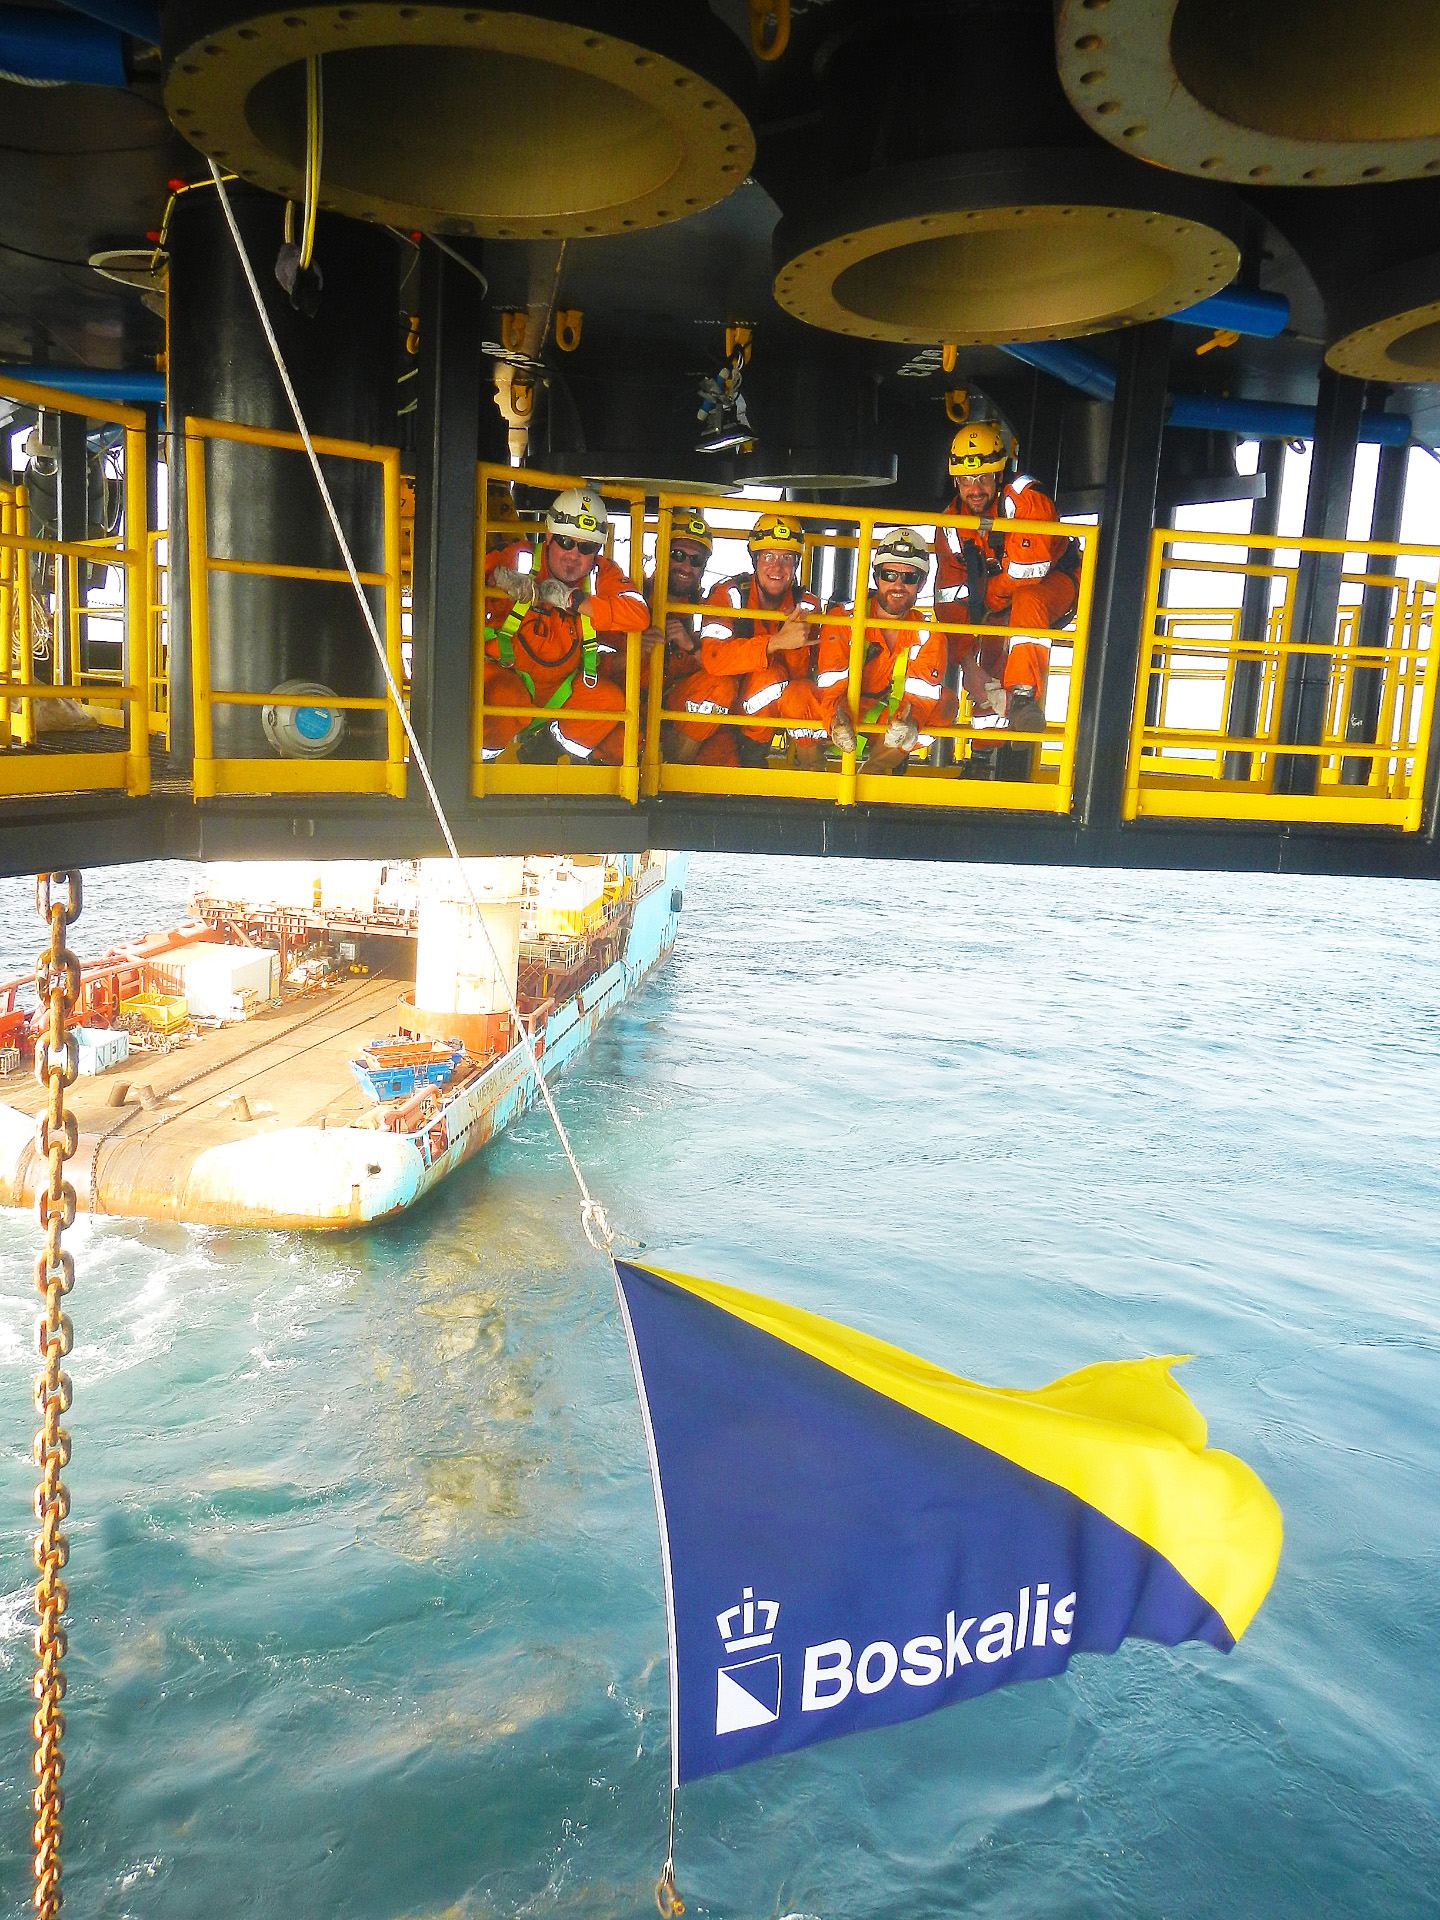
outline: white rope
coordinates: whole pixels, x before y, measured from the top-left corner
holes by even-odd
[[[494,944],[397,683],[317,455],[220,174],[212,161],[209,166],[225,217],[267,341],[382,672],[388,694],[398,714],[441,833],[487,943],[513,1021],[523,1043],[540,1093],[581,1195],[581,1227],[590,1246],[613,1263],[616,1235],[601,1204],[592,1196],[544,1076],[532,1036],[523,1021],[516,998]]]

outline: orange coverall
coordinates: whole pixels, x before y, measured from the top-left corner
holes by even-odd
[[[850,717],[865,725],[873,724],[869,717],[879,705],[876,719],[911,718],[923,730],[927,724],[952,724],[958,708],[957,695],[944,686],[949,636],[928,632],[917,609],[918,625],[867,629],[861,675],[860,713]],[[847,608],[830,609],[844,617],[821,628],[816,679],[819,717],[827,732],[838,709],[846,702],[851,633]],[[868,618],[882,617],[873,594],[867,605]]]
[[[698,713],[728,713],[740,708],[766,724],[740,729],[684,726],[684,732],[703,735],[700,764],[737,765],[733,739],[727,752],[724,742],[736,731],[763,745],[773,737],[775,719],[816,719],[816,689],[809,670],[816,649],[805,648],[777,656],[768,655],[768,643],[789,613],[799,609],[820,611],[817,599],[792,584],[777,607],[762,610],[781,617],[760,622],[744,619],[744,610],[762,607],[753,573],[720,582],[706,595],[705,605],[718,610],[701,621],[700,667],[684,677],[674,688],[674,705]]]
[[[995,531],[982,547],[973,532],[944,527],[936,531],[936,597],[942,618],[960,618],[968,597],[967,548],[978,548],[986,578],[984,612],[1022,637],[1026,629],[1052,629],[1074,611],[1078,589],[1073,575],[1054,566],[1070,546],[1067,537],[1024,532],[1023,521],[1056,521],[1056,505],[1023,473],[1001,489],[994,504]],[[977,657],[985,673],[1009,688],[1029,686],[1043,706],[1050,653],[1045,642],[997,636],[951,636],[953,664]],[[946,511],[964,512],[956,494]]]
[[[582,656],[584,638],[580,614],[529,604],[509,638],[514,664],[504,666],[501,630],[515,610],[515,603],[503,594],[487,592],[484,697],[488,706],[546,705],[569,679],[569,688],[550,711],[552,732],[563,748],[578,758],[618,765],[623,753],[623,721],[568,719],[567,709],[612,711],[624,716],[624,651],[617,643],[625,633],[643,630],[650,620],[645,601],[616,563],[603,554],[597,557],[589,591],[597,652],[596,684],[585,685]],[[500,565],[546,578],[544,544],[535,552],[526,542],[516,542],[485,555],[486,580]],[[522,718],[487,715],[484,721],[482,757],[492,759],[532,723]]]

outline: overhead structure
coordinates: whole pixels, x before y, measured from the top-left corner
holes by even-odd
[[[1071,104],[1093,130],[1114,145],[1161,167],[1249,185],[1332,186],[1410,179],[1440,173],[1440,13],[1431,0],[1379,0],[1365,8],[1347,0],[1060,0],[1056,10],[1056,50],[1060,75]]]
[[[1326,362],[1336,371],[1360,379],[1406,384],[1440,381],[1440,255],[1432,254],[1398,265],[1359,282],[1337,303],[1335,336],[1325,353]]]
[[[1240,264],[1240,211],[1190,182],[1119,162],[1104,154],[1044,151],[1001,153],[871,173],[842,196],[818,193],[812,205],[789,213],[775,236],[775,298],[795,318],[843,335],[914,344],[936,341],[961,346],[1072,338],[1157,320],[1217,293],[1232,280]]]
[[[720,200],[743,181],[754,157],[755,139],[738,99],[749,78],[740,45],[704,9],[647,7],[642,0],[606,0],[521,8],[358,0],[352,5],[281,12],[249,0],[177,0],[165,10],[165,103],[175,125],[200,151],[262,188],[297,201],[303,193],[307,139],[307,64],[318,61],[323,74],[322,208],[370,221],[454,234],[517,239],[569,238],[627,233],[679,220]]]
[[[1070,110],[1054,70],[1052,9],[1026,0],[1000,7],[969,0],[941,10],[917,0],[889,11],[837,4],[832,32],[816,46],[811,63],[821,126],[789,152],[762,151],[757,170],[784,212],[774,243],[774,299],[798,320],[856,339],[963,347],[1070,338],[1142,324],[1203,301],[1233,281],[1240,262],[1244,214],[1228,195],[1115,155]],[[960,80],[950,60],[917,58],[917,50],[943,46],[947,34],[961,47],[984,47],[984,62],[967,63]],[[860,143],[854,129],[869,122],[874,134]]]

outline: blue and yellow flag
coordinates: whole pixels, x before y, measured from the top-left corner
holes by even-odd
[[[1131,1635],[1169,1644],[1198,1639],[1228,1652],[1253,1618],[1275,1575],[1281,1540],[1280,1510],[1258,1477],[1235,1456],[1207,1448],[1205,1420],[1170,1374],[1174,1357],[1096,1364],[1033,1391],[985,1387],[822,1317],[733,1288],[619,1261],[616,1268],[645,1416],[659,1508],[669,1616],[673,1778],[678,1783],[841,1734],[900,1721],[1014,1681],[1058,1674],[1077,1651],[1110,1652]]]

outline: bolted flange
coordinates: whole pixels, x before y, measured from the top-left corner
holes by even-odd
[[[1440,174],[1440,94],[1434,82],[1440,63],[1440,11],[1431,0],[1375,0],[1365,8],[1346,0],[1059,0],[1056,15],[1056,61],[1070,103],[1095,132],[1130,154],[1185,173],[1256,185],[1338,185]]]
[[[1228,285],[1239,265],[1242,213],[1229,196],[1095,152],[1021,151],[931,162],[875,173],[788,211],[775,235],[775,298],[794,317],[843,335],[907,343],[996,344],[1075,337],[1158,319]]]
[[[179,131],[206,155],[259,186],[295,201],[304,191],[307,62],[318,58],[324,83],[320,207],[372,221],[445,233],[524,239],[605,235],[657,226],[714,204],[744,180],[754,157],[754,135],[736,99],[749,79],[739,44],[712,16],[625,0],[505,8],[360,0],[351,5],[262,10],[254,0],[179,0],[165,9],[166,108]]]
[[[1350,290],[1335,314],[1335,336],[1325,352],[1326,362],[1338,372],[1355,378],[1401,384],[1440,381],[1440,255],[1430,255],[1381,272]]]

